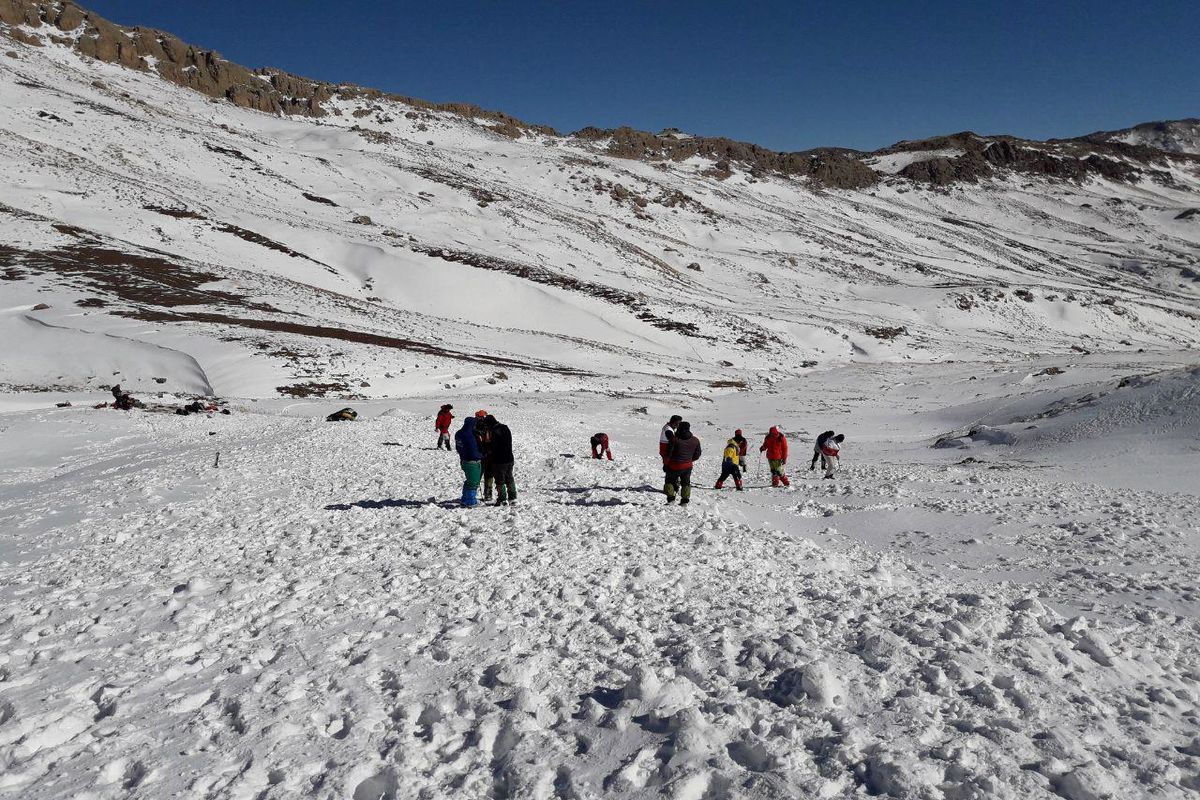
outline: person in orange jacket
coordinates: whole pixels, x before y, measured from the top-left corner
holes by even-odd
[[[765,453],[770,466],[772,481],[772,486],[777,487],[781,485],[790,487],[790,482],[784,471],[788,456],[788,442],[785,435],[776,426],[771,427],[759,451]]]

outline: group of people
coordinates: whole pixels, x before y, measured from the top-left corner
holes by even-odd
[[[494,496],[496,506],[515,504],[517,500],[517,490],[514,477],[515,460],[510,429],[485,410],[480,410],[465,420],[462,426],[454,435],[454,443],[464,475],[461,500],[462,507],[473,507],[480,503],[478,492],[482,481],[484,491],[482,502],[491,502]],[[447,404],[440,409],[435,421],[435,428],[439,434],[437,448],[449,450],[451,424],[454,418],[451,405]]]
[[[665,475],[664,490],[668,504],[674,503],[677,494],[681,505],[690,503],[692,470],[701,453],[701,444],[690,428],[690,424],[675,414],[662,428],[659,439],[659,450]],[[732,478],[737,491],[743,491],[743,471],[747,466],[748,443],[740,428],[727,442],[722,454],[721,472],[714,489],[722,489],[726,480]],[[771,426],[759,450],[767,458],[773,487],[790,486],[790,481],[784,469],[788,460],[788,438],[775,426]],[[832,479],[839,461],[841,445],[846,436],[828,430],[819,436],[814,446],[814,457],[809,470],[815,469],[817,458],[822,459],[825,479]]]
[[[483,409],[467,419],[453,437],[464,475],[461,503],[464,507],[479,505],[478,491],[481,481],[484,488],[483,502],[491,502],[495,490],[495,505],[516,503],[517,493],[513,474],[514,462],[511,430]],[[669,505],[678,501],[682,507],[690,502],[694,464],[702,455],[701,442],[681,415],[673,415],[660,431],[659,450],[665,477],[663,490]],[[743,491],[743,471],[748,465],[748,442],[739,428],[727,442],[722,454],[720,475],[714,488],[723,489],[726,480],[732,479],[736,490]],[[777,426],[772,426],[759,449],[768,460],[772,487],[791,486],[785,470],[788,459],[788,438]],[[820,462],[826,479],[833,479],[845,435],[826,430],[816,438],[810,472]],[[441,406],[435,420],[435,428],[439,434],[437,448],[450,450],[450,430],[454,417],[451,404]],[[590,437],[592,459],[613,459],[609,436],[599,431]]]

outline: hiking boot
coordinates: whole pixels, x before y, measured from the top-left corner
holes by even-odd
[[[672,497],[667,497],[666,501],[667,505],[674,504],[676,498]]]
[[[689,504],[690,500],[688,499],[681,499],[679,505],[681,506],[685,506]]]
[[[508,505],[508,501],[502,498],[495,501],[495,506],[504,506]]]
[[[721,482],[717,482],[714,487],[714,489],[719,490],[723,488],[723,483]]]

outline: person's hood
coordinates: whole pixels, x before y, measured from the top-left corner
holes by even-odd
[[[691,438],[692,435],[689,422],[680,422],[676,431],[676,436],[683,439]]]
[[[734,435],[735,439],[737,437],[741,437],[743,434],[741,429],[736,429]]]
[[[477,420],[477,418],[473,417],[469,417],[464,421],[463,426],[463,430],[473,434],[475,431]]]
[[[769,430],[769,435],[777,435],[780,433],[777,427],[776,426],[772,426]]]
[[[738,442],[732,438],[727,441],[727,446],[737,448],[738,446]]]

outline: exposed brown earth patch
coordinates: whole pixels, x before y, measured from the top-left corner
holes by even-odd
[[[150,322],[193,322],[224,325],[307,337],[328,339],[420,353],[426,355],[512,369],[521,369],[565,375],[588,376],[593,373],[551,364],[460,352],[425,342],[373,333],[319,325],[310,325],[281,320],[237,317],[224,314],[205,312],[143,310],[116,312],[120,315]]]
[[[68,284],[83,290],[99,291],[131,304],[155,307],[174,307],[192,305],[209,305],[255,309],[261,311],[277,311],[271,305],[253,302],[234,293],[210,289],[200,289],[203,285],[221,279],[217,275],[191,269],[157,255],[128,253],[90,241],[43,250],[24,250],[0,244],[0,261],[26,273],[44,273],[58,275]],[[89,307],[97,307],[96,302],[107,302],[102,298],[88,298]]]

